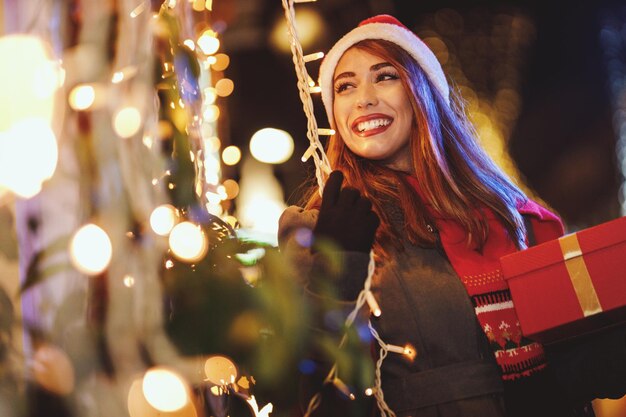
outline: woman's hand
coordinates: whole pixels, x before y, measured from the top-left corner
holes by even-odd
[[[318,243],[327,240],[337,245],[341,249],[347,251],[355,251],[367,253],[371,250],[380,221],[376,213],[372,211],[372,205],[369,199],[361,196],[357,189],[350,187],[341,187],[344,178],[341,171],[332,171],[325,185],[318,219],[313,231],[315,242]]]

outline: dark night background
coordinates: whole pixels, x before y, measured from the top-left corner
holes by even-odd
[[[601,29],[608,16],[621,15],[621,21],[626,23],[626,5],[617,1],[465,1],[320,0],[306,5],[296,5],[296,16],[300,7],[316,8],[327,24],[327,31],[305,53],[328,50],[332,43],[363,19],[378,13],[388,13],[397,17],[410,29],[422,28],[437,11],[450,8],[465,18],[465,30],[471,31],[472,21],[485,21],[501,14],[522,15],[533,23],[534,30],[518,62],[520,105],[519,116],[511,127],[510,152],[528,186],[564,218],[570,228],[586,227],[620,216],[618,190],[621,183],[615,152],[616,135],[612,122],[616,109],[612,107],[609,80],[600,40]],[[291,55],[278,52],[269,46],[268,40],[273,23],[285,17],[280,0],[214,1],[213,20],[224,22],[222,50],[231,56],[231,63],[224,74],[235,81],[235,93],[218,103],[224,108],[227,121],[220,134],[224,144],[237,144],[245,154],[250,136],[261,127],[274,127],[286,130],[295,138],[296,149],[290,161],[275,167],[275,174],[283,186],[287,201],[294,202],[298,185],[313,172],[313,163],[300,163],[300,157],[308,145],[306,137],[306,121],[298,95]],[[325,127],[326,123],[320,100],[315,101],[318,126]],[[477,56],[472,65],[478,65],[478,72],[488,70],[490,62]],[[238,178],[238,167],[224,167],[224,177]],[[317,66],[308,63],[307,70],[317,79]],[[488,81],[481,86],[488,91]]]

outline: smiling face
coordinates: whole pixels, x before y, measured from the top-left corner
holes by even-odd
[[[349,48],[339,61],[336,68],[333,81],[334,95],[333,109],[336,127],[348,148],[361,157],[378,161],[388,167],[403,171],[411,171],[411,153],[408,148],[413,122],[413,110],[397,69],[383,59],[357,48]]]

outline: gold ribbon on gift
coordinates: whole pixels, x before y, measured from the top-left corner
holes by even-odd
[[[583,257],[579,242],[575,233],[559,238],[561,249],[567,270],[572,284],[585,317],[602,312],[602,308],[600,303],[591,278]]]

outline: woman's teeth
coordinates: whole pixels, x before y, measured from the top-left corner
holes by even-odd
[[[357,129],[360,133],[377,128],[382,126],[386,126],[390,124],[392,120],[386,119],[374,119],[372,120],[365,121],[357,124]]]

